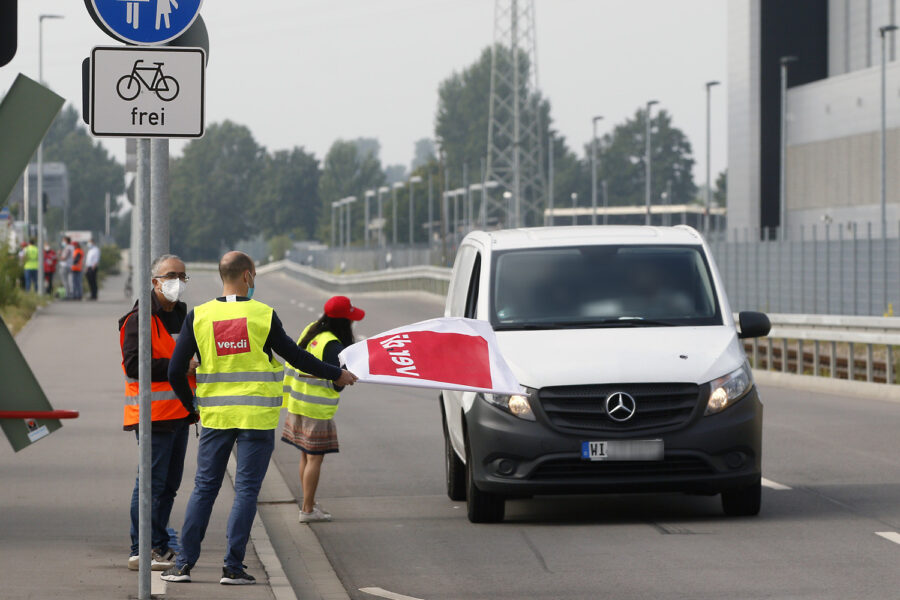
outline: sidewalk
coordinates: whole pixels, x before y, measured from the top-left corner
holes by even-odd
[[[4,485],[0,486],[0,555],[3,567],[0,595],[3,599],[124,598],[137,597],[137,572],[126,569],[129,547],[129,506],[139,453],[133,432],[122,432],[123,381],[116,320],[131,307],[122,294],[122,277],[108,278],[97,302],[56,302],[39,311],[16,339],[54,408],[80,410],[80,418],[63,422],[64,428],[15,455],[5,439],[0,440],[0,471]],[[168,584],[165,598],[211,598],[275,599],[265,571],[252,544],[248,546],[245,563],[259,584],[255,586],[223,586],[218,583],[225,551],[225,527],[233,496],[231,481],[226,477],[214,509],[200,559],[192,573],[192,584]],[[182,484],[169,525],[180,531],[187,500],[193,488],[197,441],[192,427]]]

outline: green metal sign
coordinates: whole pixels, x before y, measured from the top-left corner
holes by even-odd
[[[48,411],[53,409],[5,323],[0,318],[0,359],[0,380],[3,384],[0,388],[0,411]],[[60,420],[54,419],[32,419],[0,419],[0,426],[16,453],[62,427]]]
[[[0,103],[0,154],[3,158],[0,162],[0,205],[5,204],[18,180],[23,173],[29,161],[64,103],[64,99],[47,88],[19,73],[9,91]]]

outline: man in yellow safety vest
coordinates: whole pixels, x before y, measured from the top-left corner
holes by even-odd
[[[187,315],[170,363],[169,381],[185,408],[194,413],[194,399],[185,374],[192,355],[197,354],[200,363],[196,371],[196,403],[202,427],[199,443],[195,486],[187,506],[182,533],[182,548],[173,567],[163,572],[162,579],[173,582],[189,582],[191,570],[199,557],[201,544],[233,447],[237,444],[237,475],[234,483],[235,497],[227,527],[227,551],[220,583],[230,585],[253,584],[256,579],[244,571],[243,559],[256,509],[257,497],[274,448],[274,431],[278,425],[282,399],[283,366],[273,358],[273,350],[296,369],[342,386],[351,385],[358,379],[350,372],[322,362],[295,344],[286,334],[273,308],[252,299],[255,288],[256,269],[251,258],[242,252],[228,252],[219,262],[219,271],[223,284],[222,296],[197,307]]]

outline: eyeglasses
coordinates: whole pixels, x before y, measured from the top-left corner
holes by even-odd
[[[184,272],[169,272],[167,273],[153,276],[153,278],[158,279],[169,280],[177,278],[184,282],[190,281],[190,277]]]

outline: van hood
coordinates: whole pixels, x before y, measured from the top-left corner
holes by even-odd
[[[703,384],[737,369],[746,359],[734,328],[726,326],[705,326],[701,327],[661,327],[511,331],[500,331],[496,333],[502,354],[521,385],[533,388],[553,386],[616,383],[633,383],[688,382]]]

